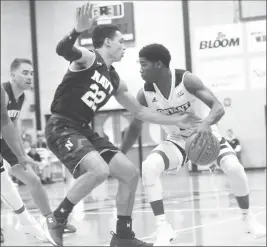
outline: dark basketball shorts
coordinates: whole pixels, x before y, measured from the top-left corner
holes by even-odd
[[[65,166],[71,173],[75,179],[81,175],[81,171],[79,165],[83,158],[88,154],[93,151],[98,151],[104,160],[108,163],[119,150],[119,149],[112,144],[112,143],[101,137],[95,132],[85,123],[77,123],[70,119],[57,114],[53,114],[47,123],[45,131],[46,140],[49,148]]]
[[[11,167],[18,164],[18,160],[16,156],[11,150],[6,143],[4,139],[1,139],[1,154],[3,158],[4,159],[9,163]]]

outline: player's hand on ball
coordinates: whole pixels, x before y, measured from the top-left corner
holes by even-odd
[[[18,158],[18,163],[23,166],[24,169],[27,170],[27,165],[36,165],[36,163],[32,158],[27,155],[23,155],[23,156],[16,157]]]
[[[197,143],[201,146],[202,146],[206,138],[209,138],[212,134],[212,132],[210,124],[205,121],[201,121],[203,122],[199,124],[198,127],[197,126],[194,130],[194,132],[198,134],[197,135],[193,144],[194,147]]]
[[[93,5],[90,3],[88,2],[82,5],[82,7],[78,8],[77,7],[76,15],[76,19],[75,30],[78,32],[83,32],[83,31],[91,29],[93,27],[94,23],[98,17],[91,17],[93,16],[92,11],[93,13]]]

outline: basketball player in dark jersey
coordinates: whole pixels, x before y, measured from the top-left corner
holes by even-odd
[[[81,47],[77,49],[74,44],[78,36],[84,31],[93,27],[94,20],[90,18],[92,11],[92,6],[88,3],[77,10],[75,28],[59,42],[56,52],[70,62],[69,67],[61,83],[57,89],[51,107],[52,115],[46,126],[46,137],[48,146],[51,150],[67,168],[76,180],[75,184],[70,189],[66,197],[53,213],[59,223],[64,223],[76,204],[106,179],[110,175],[118,179],[119,183],[117,198],[117,211],[118,215],[117,230],[112,239],[110,245],[119,247],[152,246],[135,238],[132,229],[132,221],[131,216],[133,208],[135,193],[139,178],[139,173],[136,166],[129,161],[112,143],[101,137],[89,127],[94,117],[95,112],[107,103],[113,94],[117,101],[139,118],[157,123],[173,124],[177,122],[177,117],[167,117],[141,106],[128,91],[126,85],[119,77],[111,63],[121,61],[125,50],[122,34],[115,25],[98,25],[93,32],[93,42],[94,50],[89,50]],[[57,237],[62,240],[62,235]]]
[[[3,83],[3,89],[4,87],[8,114],[16,129],[18,133],[20,133],[18,124],[20,112],[24,101],[24,91],[29,90],[32,85],[33,71],[32,62],[27,59],[20,59],[16,58],[11,64],[11,81],[9,82]],[[24,183],[28,188],[31,194],[34,201],[40,210],[42,214],[47,220],[48,229],[52,228],[54,225],[52,220],[52,224],[50,218],[53,217],[47,194],[37,174],[33,170],[31,166],[27,166],[26,170],[19,162],[16,156],[8,146],[3,138],[1,141],[1,153],[4,159],[8,162],[11,167],[9,173]],[[49,232],[44,232],[51,243],[55,242],[51,236]],[[22,231],[25,229],[19,225],[18,228]],[[23,149],[22,142],[21,140],[20,144]]]
[[[171,70],[169,66],[171,59],[171,55],[167,48],[160,44],[151,44],[142,48],[139,53],[140,69],[141,77],[145,82],[144,86],[139,92],[137,96],[138,101],[144,106],[148,106],[165,114],[178,114],[182,111],[192,112],[201,118],[201,122],[196,125],[184,130],[180,131],[178,126],[162,126],[168,137],[157,146],[146,158],[142,164],[142,173],[143,183],[146,190],[147,196],[155,216],[158,229],[157,232],[157,239],[154,246],[165,246],[174,238],[176,234],[167,220],[164,212],[163,193],[160,177],[164,170],[179,168],[184,163],[185,157],[184,149],[186,136],[190,136],[193,132],[197,133],[195,144],[200,146],[212,132],[220,142],[220,152],[217,159],[217,163],[226,175],[228,180],[231,184],[233,192],[243,215],[243,220],[245,232],[250,233],[256,237],[262,237],[266,236],[266,228],[254,219],[250,212],[249,197],[249,189],[247,177],[243,167],[239,162],[233,149],[219,133],[216,125],[224,114],[224,109],[222,105],[210,89],[207,88],[198,77],[187,71],[183,70]],[[127,131],[122,142],[121,149],[123,153],[127,153],[140,134],[142,129],[142,122],[138,119],[134,119]],[[199,106],[206,104],[210,109],[206,114]],[[193,125],[194,121],[188,120]]]
[[[44,235],[43,231],[41,227],[34,219],[29,213],[25,207],[21,198],[17,190],[14,188],[13,183],[3,165],[3,158],[0,152],[0,161],[1,183],[1,197],[4,202],[12,208],[14,212],[17,216],[21,226],[23,226],[24,233],[29,234],[37,238],[43,239]],[[16,157],[19,163],[26,169],[27,165],[31,164],[35,165],[35,161],[30,158],[25,152],[20,143],[20,135],[8,115],[5,91],[1,83],[1,126],[0,133],[8,146]],[[4,236],[1,227],[1,243],[5,242],[4,241]]]

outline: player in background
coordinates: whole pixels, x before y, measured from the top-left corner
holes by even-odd
[[[115,96],[116,100],[138,118],[160,124],[181,124],[186,123],[188,118],[195,118],[195,116],[184,116],[180,120],[175,116],[165,116],[141,106],[129,92],[126,85],[119,77],[112,64],[121,60],[125,51],[124,41],[121,33],[115,25],[99,25],[94,28],[92,37],[94,49],[90,50],[82,47],[74,47],[75,42],[81,33],[93,27],[95,19],[92,19],[92,7],[91,3],[87,3],[77,10],[75,28],[58,43],[56,52],[70,62],[68,69],[56,91],[51,107],[52,115],[46,126],[46,136],[48,147],[66,167],[76,180],[74,184],[69,190],[67,195],[54,212],[59,227],[67,220],[75,205],[105,180],[110,175],[118,179],[119,185],[116,200],[117,211],[118,217],[116,231],[113,235],[110,246],[124,247],[147,246],[151,245],[136,239],[132,229],[132,214],[136,189],[139,178],[139,173],[136,166],[110,142],[93,131],[89,125],[93,120],[96,112],[107,103],[111,96]],[[63,244],[61,232],[56,227],[54,234],[57,238],[59,244]]]
[[[42,227],[37,222],[29,213],[25,207],[23,202],[17,190],[14,186],[8,174],[7,170],[4,168],[2,155],[0,153],[0,161],[1,183],[1,198],[8,206],[12,208],[17,217],[19,222],[16,228],[20,231],[26,234],[29,234],[41,240],[45,240],[45,238]],[[21,166],[26,169],[29,164],[36,164],[29,156],[27,156],[24,150],[20,144],[20,134],[14,126],[11,120],[8,115],[7,107],[6,102],[6,93],[1,83],[1,127],[0,131],[2,136],[6,143],[12,151],[16,156]],[[1,243],[4,243],[4,236],[1,227]]]
[[[144,186],[158,226],[156,242],[154,246],[160,246],[169,244],[170,240],[175,237],[175,233],[165,217],[162,192],[162,185],[160,179],[162,173],[170,168],[181,167],[186,159],[184,150],[186,138],[196,131],[197,135],[194,145],[200,144],[213,133],[217,137],[220,142],[220,153],[216,161],[226,175],[232,187],[233,192],[243,215],[243,221],[247,231],[258,237],[266,236],[266,228],[260,224],[253,218],[249,209],[249,189],[247,177],[243,167],[239,162],[234,151],[226,140],[220,136],[216,125],[224,114],[224,109],[222,105],[214,95],[202,82],[198,77],[187,71],[183,70],[171,70],[169,66],[171,60],[171,56],[168,50],[163,45],[157,44],[151,44],[142,48],[139,53],[140,69],[141,77],[145,82],[144,86],[139,92],[137,96],[139,103],[163,114],[168,115],[175,115],[184,112],[190,112],[198,116],[203,120],[197,127],[193,126],[194,122],[190,120],[191,128],[182,130],[177,126],[162,126],[167,135],[166,140],[159,144],[147,157],[142,164],[142,177]],[[134,119],[131,123],[121,145],[121,150],[124,154],[132,147],[141,132],[143,122],[139,119]],[[206,115],[199,111],[199,106],[204,103],[210,108],[210,113]]]
[[[227,133],[227,137],[226,137],[228,142],[235,151],[238,159],[241,164],[242,164],[241,157],[242,148],[239,140],[234,134],[232,129],[228,129]]]
[[[10,118],[13,123],[17,133],[21,136],[19,125],[19,118],[20,112],[22,108],[25,96],[24,91],[30,89],[32,85],[33,77],[33,68],[32,63],[29,59],[21,58],[17,58],[11,63],[10,70],[11,76],[11,80],[2,84],[4,89],[7,111]],[[10,174],[18,179],[26,185],[35,203],[38,207],[43,215],[47,220],[48,229],[54,226],[48,219],[52,216],[52,212],[46,191],[41,183],[40,179],[31,166],[27,166],[27,170],[22,166],[16,156],[6,143],[3,138],[1,141],[1,153],[4,159],[10,166],[9,170],[9,174]],[[21,226],[19,221],[17,228],[21,231],[27,230],[25,227]],[[45,232],[49,241],[54,242],[48,231]],[[9,193],[5,191],[5,187],[2,188],[2,193]],[[22,140],[20,139],[21,148],[23,148]]]

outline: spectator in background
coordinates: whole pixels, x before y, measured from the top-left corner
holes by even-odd
[[[40,131],[38,131],[37,136],[37,148],[47,148],[47,145],[45,140],[44,133]]]
[[[40,156],[37,151],[36,146],[34,143],[32,146],[31,144],[31,148],[29,152],[27,153],[29,157],[30,156],[34,161],[37,161],[37,163],[35,167],[32,166],[33,169],[37,174],[39,176],[41,171],[41,167],[43,166],[41,162],[42,162],[42,160]]]
[[[31,142],[27,140],[23,140],[23,147],[26,153],[30,152],[31,148]]]
[[[32,146],[31,144],[31,148],[29,152],[28,151],[28,156],[29,156],[34,160],[40,162],[41,162],[41,158],[39,154],[37,153],[36,146],[34,143]]]
[[[235,151],[238,159],[239,159],[239,161],[242,165],[241,156],[241,150],[242,150],[239,139],[237,139],[234,135],[232,130],[230,129],[228,129],[227,134],[227,140],[228,142]]]
[[[28,132],[27,134],[27,130],[24,130],[22,134],[21,135],[22,140],[25,142],[29,142],[31,145],[32,141],[32,137]]]

